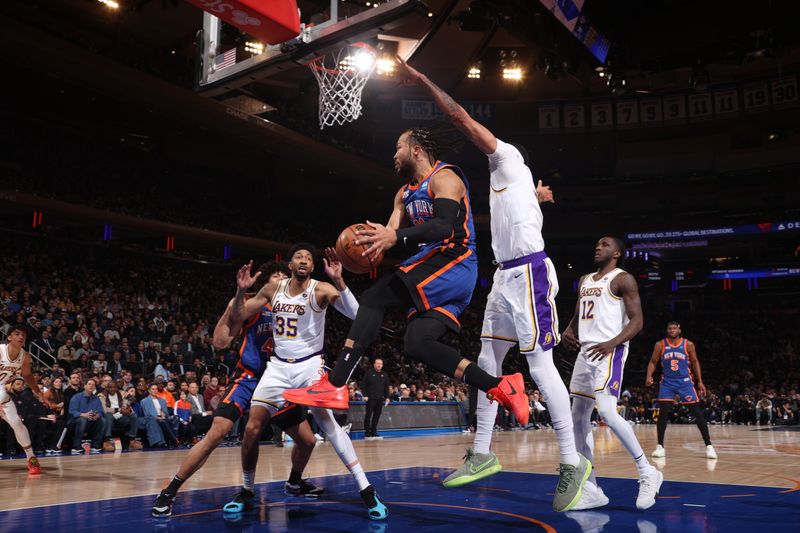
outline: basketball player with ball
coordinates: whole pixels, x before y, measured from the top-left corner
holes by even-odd
[[[477,263],[473,219],[466,177],[458,167],[438,160],[446,148],[444,141],[425,128],[412,128],[403,132],[397,140],[394,164],[396,173],[407,181],[396,193],[387,226],[369,222],[356,230],[357,240],[352,242],[346,235],[339,241],[339,248],[358,268],[370,270],[386,250],[400,245],[408,255],[395,269],[383,276],[363,294],[357,314],[333,370],[313,386],[284,392],[284,398],[297,404],[338,409],[348,409],[347,381],[361,358],[376,338],[387,310],[397,308],[407,310],[409,319],[404,340],[405,354],[451,377],[477,387],[512,411],[521,423],[528,423],[529,411],[522,375],[494,377],[460,355],[456,349],[440,341],[448,330],[460,332],[458,316],[470,302],[477,279]]]

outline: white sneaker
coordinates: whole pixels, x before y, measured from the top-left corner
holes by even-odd
[[[648,509],[655,504],[656,497],[663,482],[663,474],[655,468],[651,466],[651,471],[646,474],[642,474],[639,479],[639,490],[636,502],[637,509],[644,510]]]
[[[325,439],[318,433],[315,433],[314,436],[317,441],[321,441]]]
[[[706,448],[706,455],[707,459],[718,459],[718,456],[713,446],[714,445],[708,445]]]
[[[657,445],[656,449],[652,452],[651,456],[654,457],[659,458],[663,458],[666,456],[666,452],[664,447],[660,445]]]
[[[578,502],[571,510],[575,511],[592,509],[602,507],[608,504],[609,500],[600,487],[588,480],[584,485],[581,496]]]

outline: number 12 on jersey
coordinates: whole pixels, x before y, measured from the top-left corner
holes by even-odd
[[[585,301],[581,302],[582,310],[581,319],[586,320],[592,320],[594,317],[593,313],[594,305],[594,301],[588,300],[590,301]]]

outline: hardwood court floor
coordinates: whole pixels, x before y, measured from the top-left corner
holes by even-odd
[[[45,457],[41,459],[43,475],[28,477],[23,459],[0,460],[0,488],[5,497],[0,501],[0,511],[156,494],[173,475],[187,450],[151,452],[113,453],[91,456]],[[800,432],[739,426],[711,426],[711,436],[720,459],[711,462],[705,458],[703,444],[696,426],[669,426],[666,438],[667,458],[656,464],[663,472],[666,480],[781,488],[788,492],[800,491]],[[381,441],[354,441],[355,449],[367,471],[382,471],[407,467],[429,467],[449,469],[459,466],[465,447],[472,445],[472,435],[449,434],[438,436],[385,439]],[[494,448],[507,472],[554,474],[559,455],[553,430],[494,433]],[[183,491],[238,486],[241,482],[239,447],[217,449],[202,469],[184,485]],[[637,478],[636,470],[628,454],[606,427],[594,429],[596,471],[602,482],[603,478]],[[265,444],[261,449],[257,475],[257,483],[285,480],[288,476],[291,445],[280,449]],[[311,478],[348,473],[328,443],[320,442],[306,470],[306,476]],[[635,430],[648,456],[655,446],[655,425],[635,426]]]

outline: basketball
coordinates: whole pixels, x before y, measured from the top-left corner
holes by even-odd
[[[362,223],[358,223],[349,226],[342,231],[338,237],[335,246],[337,254],[344,268],[349,271],[356,274],[362,274],[367,273],[376,268],[383,258],[383,253],[379,254],[374,262],[368,257],[361,255],[369,246],[356,244],[357,236],[355,232],[372,226]]]

